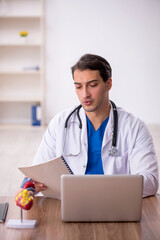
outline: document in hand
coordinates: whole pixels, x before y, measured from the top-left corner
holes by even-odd
[[[40,182],[47,186],[47,190],[43,191],[43,195],[46,197],[56,198],[57,199],[61,199],[61,175],[66,174],[73,174],[72,170],[69,167],[67,163],[62,156],[61,157],[51,160],[47,162],[32,166],[26,167],[20,167],[19,169],[26,177],[31,178],[35,181]]]

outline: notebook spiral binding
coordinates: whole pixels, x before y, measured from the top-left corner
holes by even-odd
[[[61,156],[61,158],[63,162],[69,171],[70,174],[74,174],[69,166],[63,156]]]

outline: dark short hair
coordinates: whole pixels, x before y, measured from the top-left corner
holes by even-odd
[[[71,67],[72,75],[74,79],[74,71],[77,69],[82,71],[87,69],[94,70],[99,70],[101,76],[104,82],[106,82],[112,75],[112,70],[110,65],[107,61],[107,60],[100,56],[91,54],[84,54],[75,65]]]

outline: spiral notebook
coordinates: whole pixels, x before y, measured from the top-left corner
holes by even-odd
[[[47,162],[32,166],[26,167],[20,167],[19,169],[26,177],[31,178],[35,181],[40,182],[46,185],[47,186],[47,190],[43,191],[42,195],[43,194],[46,197],[61,199],[61,175],[66,174],[73,174],[73,172],[72,171],[63,157],[62,155],[61,157],[51,160]]]

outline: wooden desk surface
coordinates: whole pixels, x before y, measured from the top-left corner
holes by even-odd
[[[0,223],[0,240],[43,240],[110,240],[137,240],[141,239],[146,240],[160,240],[160,195],[158,196],[150,197],[143,199],[142,218],[140,222],[110,223],[65,223],[61,221],[60,202],[59,200],[49,199],[45,199],[41,197],[36,197],[34,201],[34,205],[30,211],[24,211],[24,219],[37,219],[37,224],[36,228],[32,229],[12,229],[6,228],[6,224],[9,219],[20,219],[20,209],[16,206],[12,197],[0,197],[0,203],[9,201],[9,208],[7,216],[6,223]]]

